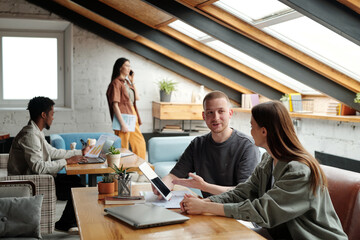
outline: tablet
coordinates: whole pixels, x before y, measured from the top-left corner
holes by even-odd
[[[145,176],[152,184],[163,197],[164,199],[168,200],[171,198],[172,194],[170,190],[163,182],[159,177],[153,170],[146,162],[143,162],[139,167],[139,168],[143,173]]]

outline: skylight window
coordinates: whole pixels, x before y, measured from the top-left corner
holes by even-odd
[[[234,48],[223,42],[213,38],[207,34],[179,20],[175,20],[177,21],[172,22],[169,26],[182,33],[218,51],[239,62],[251,68],[288,87],[294,90],[303,94],[320,94],[317,91],[284,74],[246,54]]]
[[[276,0],[221,0],[214,3],[215,5],[236,16],[240,18],[246,18],[251,21],[257,21],[274,16],[292,11],[294,11],[286,5]]]
[[[359,65],[360,47],[352,42],[294,10],[276,0],[219,0],[213,4],[233,15],[247,22],[280,40],[333,68],[360,82],[360,70]]]

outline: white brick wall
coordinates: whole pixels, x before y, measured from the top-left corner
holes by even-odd
[[[160,100],[156,82],[162,78],[167,77],[179,82],[178,86],[179,90],[173,94],[172,101],[179,102],[190,102],[192,91],[200,88],[197,84],[146,59],[85,30],[74,25],[73,38],[74,49],[73,62],[73,68],[74,108],[69,110],[57,110],[55,114],[55,120],[50,130],[46,134],[61,132],[85,132],[98,131],[111,132],[111,123],[105,93],[110,80],[113,64],[118,57],[125,57],[130,59],[135,75],[136,84],[141,100],[137,103],[143,122],[141,128],[142,132],[152,132],[152,120],[151,102]],[[312,153],[316,150],[360,160],[360,142],[359,138],[360,124],[348,123],[340,123],[333,121],[306,119],[301,119],[301,126],[298,130],[299,137],[307,149]],[[0,17],[28,17],[44,19],[58,17],[23,0],[0,0]],[[0,132],[8,132],[14,137],[27,122],[30,115],[24,110],[0,110]],[[250,136],[250,114],[242,113],[234,113],[231,125]]]

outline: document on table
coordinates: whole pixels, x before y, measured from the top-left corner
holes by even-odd
[[[135,131],[136,119],[136,115],[125,114],[121,114],[122,117],[124,121],[128,128],[129,132],[133,132]],[[113,122],[113,130],[121,130],[121,126],[119,121],[115,114],[114,113]]]
[[[167,201],[164,199],[159,200],[157,195],[156,195],[151,191],[140,191],[140,195],[144,196],[145,198],[146,203],[150,203],[154,205],[170,209],[175,208],[180,208],[180,203],[183,199],[185,194],[193,194],[189,191],[185,190],[186,191],[172,191],[172,196],[170,200],[168,201]]]

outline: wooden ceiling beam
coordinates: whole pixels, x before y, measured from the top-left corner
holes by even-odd
[[[235,83],[244,88],[240,91],[247,93],[256,91],[260,94],[272,99],[278,99],[281,97],[282,93],[271,87],[241,72],[198,51],[197,51],[190,47],[161,32],[150,27],[122,13],[117,9],[96,1],[91,1],[73,0],[84,7],[101,15],[112,21],[125,27],[130,30],[155,43],[161,48],[167,49],[180,56],[183,56],[182,61],[186,66],[188,61],[194,66],[200,66],[194,68],[199,70],[203,67],[211,72],[210,77],[212,76],[220,81],[223,79],[227,81],[222,82],[226,85]]]
[[[223,10],[213,5],[210,5],[200,8],[205,12],[216,18],[220,19],[227,24],[228,24],[238,30],[241,34],[250,38],[290,58],[312,70],[341,85],[345,87],[354,92],[360,92],[360,83],[354,79],[336,70],[300,51],[277,39],[271,36],[251,25],[245,22]]]
[[[241,103],[241,94],[237,91],[203,75],[194,70],[189,68],[178,62],[160,53],[116,32],[86,17],[81,14],[53,1],[41,0],[28,0],[28,1],[57,15],[75,24],[84,29],[112,42],[117,45],[144,57],[149,60],[162,66],[199,84],[207,86],[210,89],[226,92],[230,98],[238,103]]]
[[[288,57],[274,50],[263,45],[217,23],[174,0],[143,0],[155,6],[200,30],[255,58],[260,61],[291,77],[344,103],[356,109],[360,109],[358,105],[353,102],[354,96],[354,92],[343,86],[325,77],[313,70],[308,68]]]
[[[336,0],[339,2],[353,10],[359,14],[360,14],[360,1],[358,0]]]
[[[126,37],[136,41],[178,62],[196,71],[229,87],[241,93],[249,93],[247,94],[254,93],[247,89],[225,77],[201,65],[196,63],[173,52],[131,31],[85,8],[69,0],[52,0],[55,2],[67,8],[100,24],[105,27]]]
[[[199,51],[204,53],[211,57],[220,61],[234,68],[239,71],[244,73],[274,88],[283,93],[292,93],[296,91],[283,85],[276,81],[268,77],[237,61],[199,42],[183,34],[168,26],[157,28],[163,32],[184,43]]]

